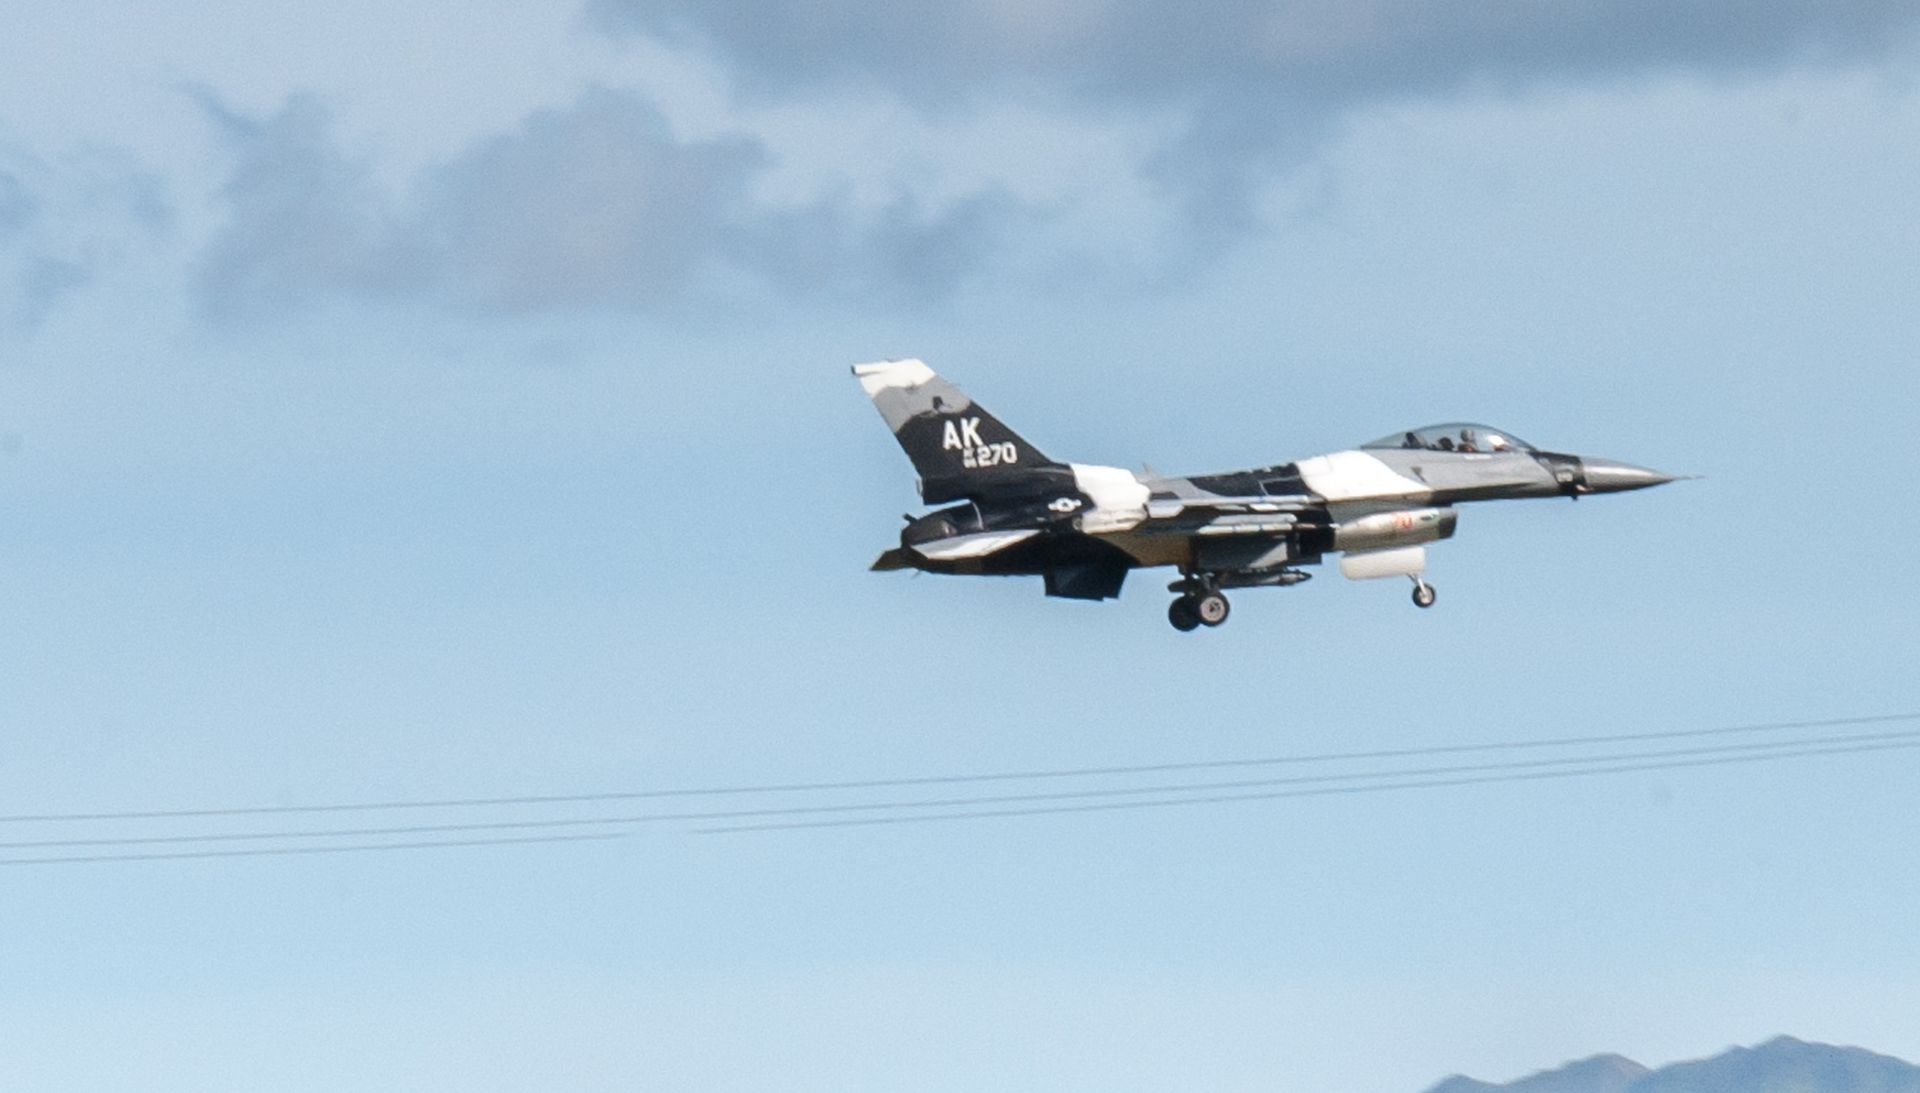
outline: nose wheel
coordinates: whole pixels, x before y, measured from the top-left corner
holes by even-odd
[[[1171,625],[1183,632],[1189,632],[1201,626],[1216,627],[1224,623],[1230,614],[1230,605],[1226,597],[1217,590],[1203,590],[1179,596],[1170,604],[1168,614]]]
[[[1437,595],[1435,588],[1416,576],[1412,596],[1412,602],[1418,607],[1424,609],[1432,607],[1436,601]]]

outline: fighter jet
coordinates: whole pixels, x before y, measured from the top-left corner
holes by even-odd
[[[1399,431],[1358,447],[1258,469],[1185,477],[1053,460],[915,358],[857,365],[852,370],[913,464],[924,503],[943,507],[906,519],[898,546],[881,553],[872,570],[914,569],[936,573],[1041,576],[1047,596],[1092,600],[1116,597],[1133,568],[1176,567],[1168,619],[1180,631],[1219,626],[1229,618],[1228,589],[1289,586],[1309,579],[1308,568],[1337,553],[1342,574],[1352,580],[1410,577],[1414,605],[1433,607],[1436,591],[1425,579],[1426,544],[1453,537],[1460,503],[1620,492],[1665,484],[1675,477],[1627,463],[1540,450],[1502,429],[1464,422]]]

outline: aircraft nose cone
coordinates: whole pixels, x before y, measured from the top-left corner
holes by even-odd
[[[1627,491],[1661,485],[1675,480],[1675,476],[1635,465],[1602,459],[1582,459],[1587,490],[1595,493]]]

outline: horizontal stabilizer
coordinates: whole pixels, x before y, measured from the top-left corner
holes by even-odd
[[[896,547],[883,552],[870,566],[870,571],[892,571],[915,568],[912,552],[906,549]]]
[[[1039,534],[1039,529],[986,532],[957,536],[916,544],[911,550],[930,560],[946,562],[983,557],[1025,541]]]

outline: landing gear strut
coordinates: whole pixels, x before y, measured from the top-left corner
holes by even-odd
[[[1415,588],[1412,593],[1412,602],[1418,607],[1423,609],[1432,607],[1436,600],[1437,594],[1434,588],[1419,577],[1413,577]]]
[[[1173,587],[1182,594],[1170,604],[1168,614],[1170,623],[1177,629],[1184,632],[1191,631],[1202,625],[1216,627],[1224,623],[1230,614],[1230,603],[1211,580],[1197,576],[1190,576]]]

